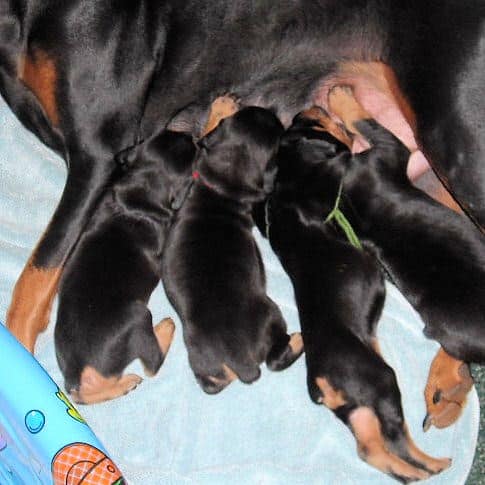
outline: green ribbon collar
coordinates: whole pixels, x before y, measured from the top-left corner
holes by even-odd
[[[341,181],[338,191],[336,201],[334,207],[330,213],[329,213],[324,222],[326,224],[334,220],[341,229],[342,229],[350,243],[351,244],[358,249],[362,249],[362,245],[358,237],[352,227],[350,223],[340,208],[341,197],[342,195],[343,181]]]

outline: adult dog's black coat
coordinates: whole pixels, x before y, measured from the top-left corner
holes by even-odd
[[[276,304],[266,295],[264,270],[260,254],[252,234],[253,221],[251,213],[254,205],[265,197],[265,186],[270,187],[273,171],[270,162],[276,151],[283,127],[274,114],[261,108],[244,108],[233,116],[222,121],[218,128],[202,140],[201,156],[197,163],[197,177],[171,228],[164,252],[162,270],[164,284],[168,297],[182,320],[190,365],[201,387],[208,393],[220,392],[235,377],[249,384],[260,376],[260,365],[265,359],[270,369],[279,370],[289,366],[302,352],[301,345],[295,346],[286,332],[286,325]]]
[[[265,205],[258,205],[255,217],[262,232],[268,236],[271,244],[293,284],[299,314],[306,357],[308,390],[313,401],[327,405],[355,433],[361,457],[375,467],[403,481],[422,479],[441,471],[449,465],[449,460],[435,460],[418,450],[408,434],[401,405],[401,397],[395,375],[377,351],[376,326],[381,314],[385,295],[384,280],[372,249],[355,247],[342,237],[332,221],[325,222],[325,216],[333,210],[339,191],[339,181],[326,176],[326,165],[338,165],[344,171],[345,165],[339,152],[348,154],[346,147],[327,132],[316,130],[317,122],[299,115],[283,137],[276,161],[278,171],[274,190]],[[385,157],[387,146],[377,143],[373,151]]]
[[[350,71],[357,79],[364,62],[381,61],[387,63],[397,76],[399,86],[415,114],[414,124],[423,148],[439,174],[468,212],[485,225],[485,136],[483,127],[485,54],[483,46],[485,5],[482,0],[348,0],[336,2],[305,0],[264,0],[259,2],[214,0],[136,0],[118,3],[106,0],[0,0],[0,91],[19,118],[46,143],[63,156],[69,168],[65,192],[49,226],[19,280],[8,317],[9,328],[32,351],[37,335],[47,324],[51,304],[64,262],[87,222],[114,169],[114,155],[141,139],[146,139],[171,121],[198,131],[210,103],[219,93],[235,92],[246,105],[275,106],[281,119],[291,120],[293,115],[315,102],[326,104],[320,89],[327,80],[330,85]]]
[[[89,228],[84,232],[68,261],[60,284],[58,317],[55,332],[56,351],[59,364],[65,378],[65,386],[77,402],[94,402],[111,398],[127,392],[141,381],[138,376],[132,375],[119,378],[127,365],[139,357],[150,374],[156,373],[161,365],[173,333],[173,323],[167,320],[160,323],[154,331],[151,314],[147,307],[148,299],[161,278],[161,256],[172,213],[171,204],[190,175],[195,155],[195,146],[190,135],[166,131],[141,147],[136,147],[119,158],[123,167],[111,187],[107,189],[98,206]]]

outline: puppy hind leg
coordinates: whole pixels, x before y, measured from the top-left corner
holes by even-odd
[[[290,336],[286,334],[282,335],[282,337],[275,341],[266,358],[266,364],[269,369],[273,371],[280,371],[285,369],[295,362],[302,354],[304,349],[303,340],[300,332],[296,332]]]
[[[396,453],[395,446],[389,446],[390,441],[383,432],[381,421],[372,409],[366,406],[357,408],[349,414],[349,425],[356,438],[359,456],[370,465],[392,476],[403,483],[429,478],[433,474],[438,473],[447,468],[451,462],[447,459],[435,459],[426,455],[417,448],[412,441],[406,443],[405,452]]]
[[[438,428],[443,428],[448,426],[455,422],[461,414],[465,404],[467,396],[473,385],[473,381],[467,364],[450,356],[442,347],[438,352],[433,361],[430,369],[427,382],[424,393],[425,397],[427,412],[426,416],[423,422],[423,428],[425,432],[433,425]]]
[[[74,402],[81,404],[93,404],[113,399],[126,394],[137,387],[141,383],[142,379],[137,375],[133,374],[129,374],[122,376],[117,376],[105,377],[92,367],[86,366],[81,374],[79,389],[70,391]]]
[[[137,346],[139,355],[144,367],[145,374],[150,377],[154,376],[158,371],[163,363],[167,354],[173,339],[175,328],[174,321],[170,318],[165,318],[152,328],[150,317],[150,324],[147,330],[143,329],[138,336]]]
[[[212,372],[209,374],[205,374],[195,373],[196,378],[199,384],[204,391],[209,394],[216,394],[220,392],[232,382],[237,379],[238,379],[238,375],[229,367],[225,364],[223,364],[220,370],[216,372]]]

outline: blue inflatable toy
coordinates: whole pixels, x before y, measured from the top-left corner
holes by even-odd
[[[108,456],[106,451],[84,420],[57,385],[33,356],[13,337],[5,326],[0,324],[0,485],[48,484],[61,485],[120,485],[125,483],[120,471]]]

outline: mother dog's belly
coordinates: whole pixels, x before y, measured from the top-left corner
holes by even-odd
[[[335,85],[344,84],[352,87],[356,98],[369,114],[373,118],[389,130],[403,142],[411,152],[407,168],[407,172],[409,179],[436,199],[454,209],[459,208],[431,170],[430,164],[424,155],[419,149],[415,134],[415,116],[405,97],[400,90],[395,76],[391,68],[380,62],[348,62],[340,64],[338,72],[326,78],[315,92],[313,98],[313,103],[328,110],[327,98],[329,90]],[[361,138],[357,138],[354,142],[353,151],[358,152],[368,148],[367,142]]]

